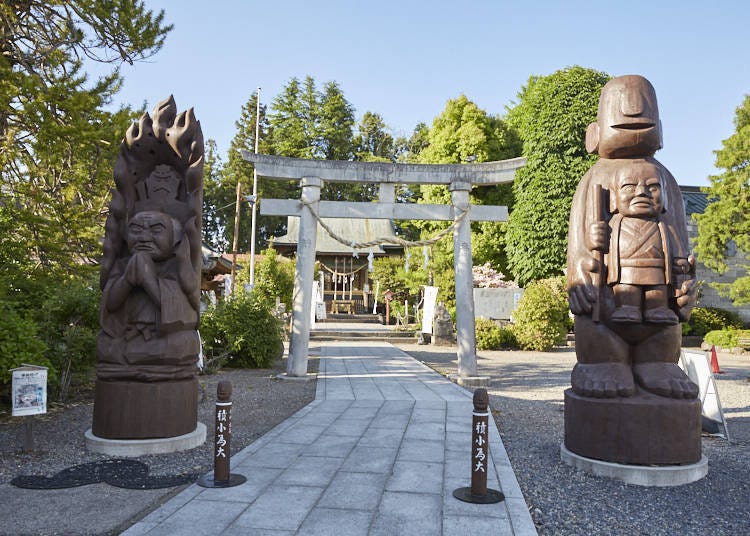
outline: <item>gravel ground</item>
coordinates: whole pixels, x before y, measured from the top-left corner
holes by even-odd
[[[547,353],[523,352],[479,352],[479,374],[491,376],[490,399],[497,425],[539,533],[545,535],[724,535],[750,535],[750,361],[750,356],[719,355],[719,362],[724,373],[715,377],[732,441],[704,436],[703,451],[709,462],[709,475],[698,482],[673,488],[648,488],[626,484],[580,472],[560,461],[560,447],[564,433],[563,392],[570,384],[570,372],[575,362],[575,353],[571,348]],[[456,373],[456,350],[412,345],[398,345],[406,352],[443,373]]]
[[[91,427],[93,404],[90,396],[78,402],[65,405],[52,405],[48,414],[34,417],[33,432],[36,451],[28,454],[22,453],[24,428],[19,419],[10,417],[8,411],[0,415],[0,535],[95,534],[116,534],[128,527],[184,488],[180,487],[154,490],[133,490],[117,488],[103,483],[59,490],[29,490],[13,487],[9,483],[14,476],[41,474],[51,477],[60,470],[84,463],[107,459],[107,456],[88,452],[85,447],[84,432]],[[279,360],[273,368],[250,370],[227,369],[211,376],[200,376],[201,398],[199,405],[199,420],[212,432],[217,382],[228,379],[233,385],[233,420],[232,452],[236,453],[314,399],[316,382],[289,382],[275,379],[275,375],[285,371],[285,362]],[[212,469],[213,444],[210,438],[203,446],[184,452],[135,458],[148,465],[152,475],[175,475],[191,473],[204,473]],[[317,358],[311,358],[308,365],[311,371],[317,370]]]

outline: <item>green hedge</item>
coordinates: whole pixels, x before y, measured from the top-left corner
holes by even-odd
[[[739,346],[738,340],[741,338],[750,338],[750,330],[732,329],[725,329],[721,330],[715,330],[707,333],[704,338],[704,342],[708,344],[723,348],[733,348]]]
[[[742,328],[742,320],[736,313],[719,308],[711,307],[696,307],[692,312],[689,322],[683,325],[683,335],[705,336],[708,332],[717,330],[728,329],[738,329]]]

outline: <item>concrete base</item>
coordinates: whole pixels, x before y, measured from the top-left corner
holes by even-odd
[[[317,379],[317,373],[308,373],[304,376],[292,376],[285,373],[282,373],[275,376],[276,379],[292,381],[305,382],[311,381]]]
[[[491,378],[488,376],[472,376],[462,377],[456,374],[452,374],[447,377],[452,381],[463,387],[468,388],[485,388],[490,386],[490,382]]]
[[[592,474],[622,481],[629,484],[652,487],[663,487],[684,485],[699,480],[708,474],[708,459],[702,455],[698,463],[687,465],[659,466],[650,466],[628,465],[608,462],[582,457],[568,450],[565,445],[561,443],[561,458],[563,462],[576,468]]]
[[[92,429],[88,429],[85,433],[86,448],[90,451],[116,456],[129,457],[136,457],[144,455],[169,453],[188,450],[202,445],[206,439],[206,426],[198,421],[196,428],[193,432],[179,436],[167,438],[143,439],[128,440],[124,439],[106,439],[98,437],[93,434]]]

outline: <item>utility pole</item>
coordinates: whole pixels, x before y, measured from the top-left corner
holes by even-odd
[[[252,201],[251,245],[250,258],[250,266],[249,283],[251,288],[254,287],[255,263],[256,222],[257,218],[256,212],[258,199],[257,196],[257,171],[254,164],[253,180]],[[256,113],[255,138],[254,150],[257,155],[259,149],[259,131],[260,97],[261,88],[259,86],[257,89]]]
[[[236,271],[236,264],[238,244],[240,223],[240,212],[241,190],[241,181],[239,176],[238,179],[236,190],[235,217],[234,232],[232,254],[231,281],[229,295],[233,295],[235,287]]]

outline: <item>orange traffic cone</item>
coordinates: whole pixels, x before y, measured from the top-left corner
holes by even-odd
[[[724,372],[720,369],[717,357],[717,354],[715,346],[712,346],[711,351],[711,358],[710,365],[712,374],[720,374]]]

